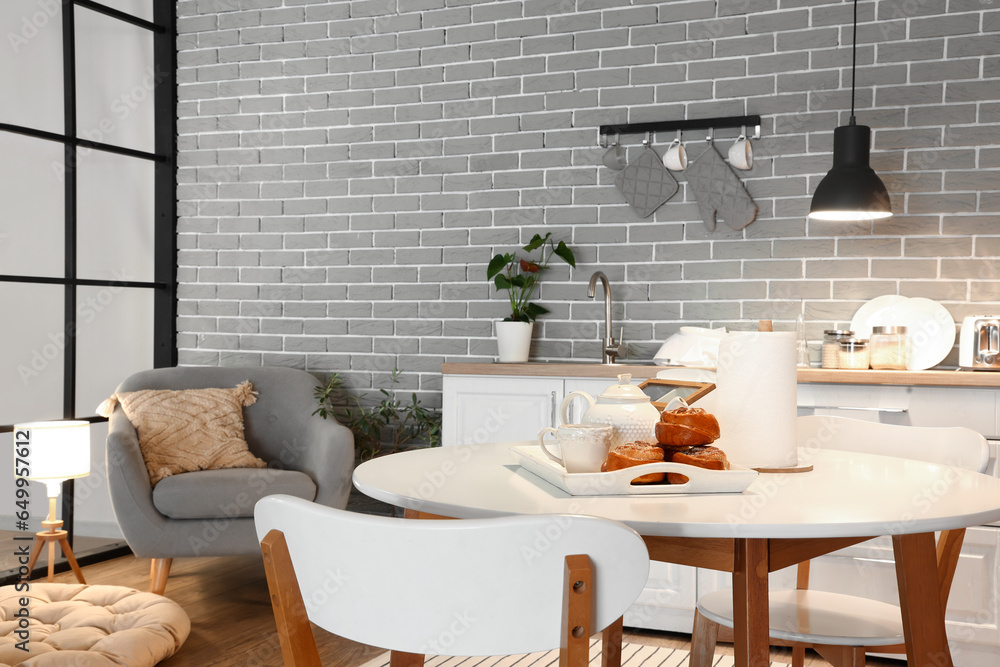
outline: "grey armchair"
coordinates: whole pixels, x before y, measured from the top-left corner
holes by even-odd
[[[117,393],[148,389],[191,389],[234,386],[249,379],[258,393],[257,403],[244,409],[245,437],[251,452],[268,463],[268,468],[205,470],[172,475],[152,487],[138,444],[138,435],[119,404],[111,416],[106,452],[108,483],[114,512],[125,539],[137,558],[151,558],[151,591],[163,594],[173,557],[261,555],[252,516],[257,499],[281,492],[340,509],[346,508],[354,462],[353,433],[333,420],[311,415],[317,405],[313,390],[320,382],[306,371],[276,367],[181,367],[148,370],[134,374],[120,384]]]

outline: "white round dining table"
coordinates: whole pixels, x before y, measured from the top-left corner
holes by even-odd
[[[948,667],[952,664],[938,592],[934,532],[1000,521],[1000,479],[951,467],[905,459],[829,450],[799,450],[799,462],[813,464],[810,472],[761,474],[743,493],[728,493],[596,496],[573,496],[521,467],[511,448],[538,445],[531,442],[507,442],[412,450],[366,461],[355,470],[353,480],[358,489],[372,498],[404,508],[413,518],[480,518],[513,514],[568,513],[598,516],[622,521],[643,536],[654,560],[732,572],[736,624],[734,628],[736,667],[763,667],[769,664],[767,573],[881,535],[892,535],[909,666]]]

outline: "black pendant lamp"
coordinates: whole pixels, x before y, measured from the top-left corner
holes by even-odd
[[[857,0],[854,0],[854,25],[852,67],[851,114],[848,125],[837,127],[834,132],[833,153],[833,166],[817,187],[812,200],[809,217],[822,220],[843,221],[876,220],[890,217],[892,213],[888,192],[884,184],[869,164],[871,133],[870,127],[857,124],[854,116],[857,26]]]

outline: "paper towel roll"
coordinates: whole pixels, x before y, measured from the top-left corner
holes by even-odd
[[[796,406],[797,386],[794,332],[735,332],[727,335],[720,344],[717,377],[713,403],[721,434],[715,445],[722,449],[731,461],[743,466],[757,468],[777,468],[797,466],[796,427]]]

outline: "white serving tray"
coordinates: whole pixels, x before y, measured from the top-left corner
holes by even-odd
[[[516,446],[512,448],[521,467],[568,493],[577,496],[686,494],[709,493],[741,493],[756,479],[758,473],[754,470],[731,464],[731,470],[714,471],[674,462],[657,462],[611,472],[587,473],[567,473],[564,468],[547,457],[539,446]],[[633,479],[652,472],[671,472],[683,474],[690,479],[686,484],[630,484]]]

